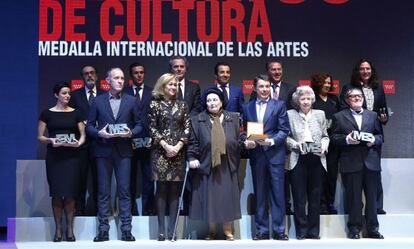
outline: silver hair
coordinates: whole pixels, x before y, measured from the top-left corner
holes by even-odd
[[[313,90],[310,86],[299,86],[301,87],[297,87],[295,92],[293,93],[292,98],[292,104],[295,108],[299,108],[299,100],[300,96],[305,95],[303,94],[308,94],[310,95],[312,100],[312,105],[315,101],[315,94]]]

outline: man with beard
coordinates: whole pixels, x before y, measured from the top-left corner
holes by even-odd
[[[81,173],[81,180],[80,193],[76,202],[76,215],[95,216],[97,212],[96,208],[97,202],[97,179],[95,158],[93,156],[93,150],[95,143],[94,139],[88,136],[87,135],[86,142],[81,147],[80,151]],[[82,119],[86,122],[90,106],[96,97],[97,96],[105,92],[97,85],[98,77],[97,70],[92,65],[87,65],[81,68],[81,76],[84,83],[83,87],[71,93],[71,98],[69,104],[69,106],[78,110],[81,114]],[[86,202],[86,193],[88,189],[88,186],[91,186],[88,192],[89,196]],[[88,179],[92,179],[92,183],[88,184]],[[90,172],[92,177],[88,177]]]

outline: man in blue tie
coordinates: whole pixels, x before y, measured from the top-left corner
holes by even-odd
[[[271,225],[274,240],[288,240],[288,236],[285,233],[285,199],[284,188],[285,142],[290,128],[285,103],[271,98],[270,93],[271,89],[270,82],[267,75],[259,75],[254,80],[254,87],[258,96],[243,106],[243,118],[245,123],[250,122],[257,122],[263,124],[263,131],[268,137],[263,140],[246,140],[245,145],[249,152],[250,164],[252,171],[254,191],[256,198],[256,211],[255,215],[256,233],[252,240],[258,240],[269,239],[269,199],[272,220]]]

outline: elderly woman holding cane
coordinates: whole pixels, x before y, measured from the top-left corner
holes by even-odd
[[[191,122],[192,132],[191,132],[187,154],[190,166],[193,170],[192,179],[192,204],[190,210],[190,218],[204,221],[209,223],[209,232],[205,239],[211,240],[216,238],[216,223],[222,223],[224,235],[226,240],[234,240],[232,229],[232,222],[237,219],[241,219],[240,200],[240,194],[237,171],[240,160],[240,147],[241,143],[239,113],[228,112],[224,110],[226,105],[224,97],[221,91],[216,88],[210,88],[205,91],[202,97],[202,103],[205,103],[205,111],[192,118]]]
[[[290,133],[287,139],[287,147],[291,152],[287,167],[290,172],[290,178],[292,186],[292,193],[295,213],[294,218],[296,233],[296,238],[301,240],[306,238],[311,239],[319,239],[320,221],[320,202],[322,174],[326,167],[326,155],[329,144],[329,138],[327,133],[325,113],[320,110],[313,110],[312,105],[315,100],[315,95],[312,89],[308,86],[297,87],[297,89],[293,95],[292,100],[295,109],[289,110],[288,115],[290,126]],[[308,212],[306,212],[306,202],[308,202]]]

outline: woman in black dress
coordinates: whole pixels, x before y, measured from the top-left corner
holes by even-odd
[[[215,87],[206,90],[203,94],[202,101],[205,111],[192,118],[191,123],[192,127],[187,154],[190,166],[193,170],[192,179],[192,203],[190,207],[190,218],[204,221],[209,223],[209,233],[206,238],[208,240],[215,239],[216,231],[216,223],[223,223],[223,230],[226,240],[234,240],[231,226],[233,221],[241,218],[240,201],[240,194],[237,170],[240,162],[240,147],[241,143],[240,130],[239,114],[231,112],[225,111],[225,101],[222,92]]]
[[[333,115],[340,110],[340,106],[339,99],[336,95],[331,93],[335,88],[332,81],[333,79],[331,75],[324,73],[313,75],[311,79],[311,86],[315,93],[315,101],[313,105],[313,109],[318,109],[324,111],[327,122],[327,132],[330,137],[332,134],[331,126]],[[337,211],[334,205],[338,172],[338,168],[339,152],[337,147],[332,143],[330,143],[326,157],[327,165],[327,171],[323,171],[320,214],[337,214]]]
[[[38,140],[42,143],[47,144],[46,165],[46,171],[52,203],[53,212],[56,228],[53,241],[58,242],[62,241],[63,230],[62,225],[62,217],[64,212],[66,216],[66,241],[75,241],[73,226],[75,207],[75,199],[79,193],[79,188],[80,184],[79,179],[80,175],[79,152],[77,148],[85,142],[85,130],[84,125],[78,111],[68,106],[70,98],[70,85],[67,83],[59,83],[54,86],[53,90],[54,94],[57,99],[56,105],[49,109],[44,110],[40,116],[38,126]],[[47,128],[47,136],[44,134]]]
[[[187,144],[190,131],[190,121],[187,104],[183,101],[177,100],[177,80],[175,75],[167,73],[162,75],[157,81],[154,88],[153,93],[154,100],[150,104],[149,118],[150,122],[150,135],[153,141],[152,158],[152,176],[154,181],[156,181],[156,203],[158,222],[159,241],[163,241],[166,239],[165,232],[165,216],[167,205],[169,209],[168,239],[172,239],[173,231],[177,215],[179,196],[185,172],[185,148],[182,148]]]

